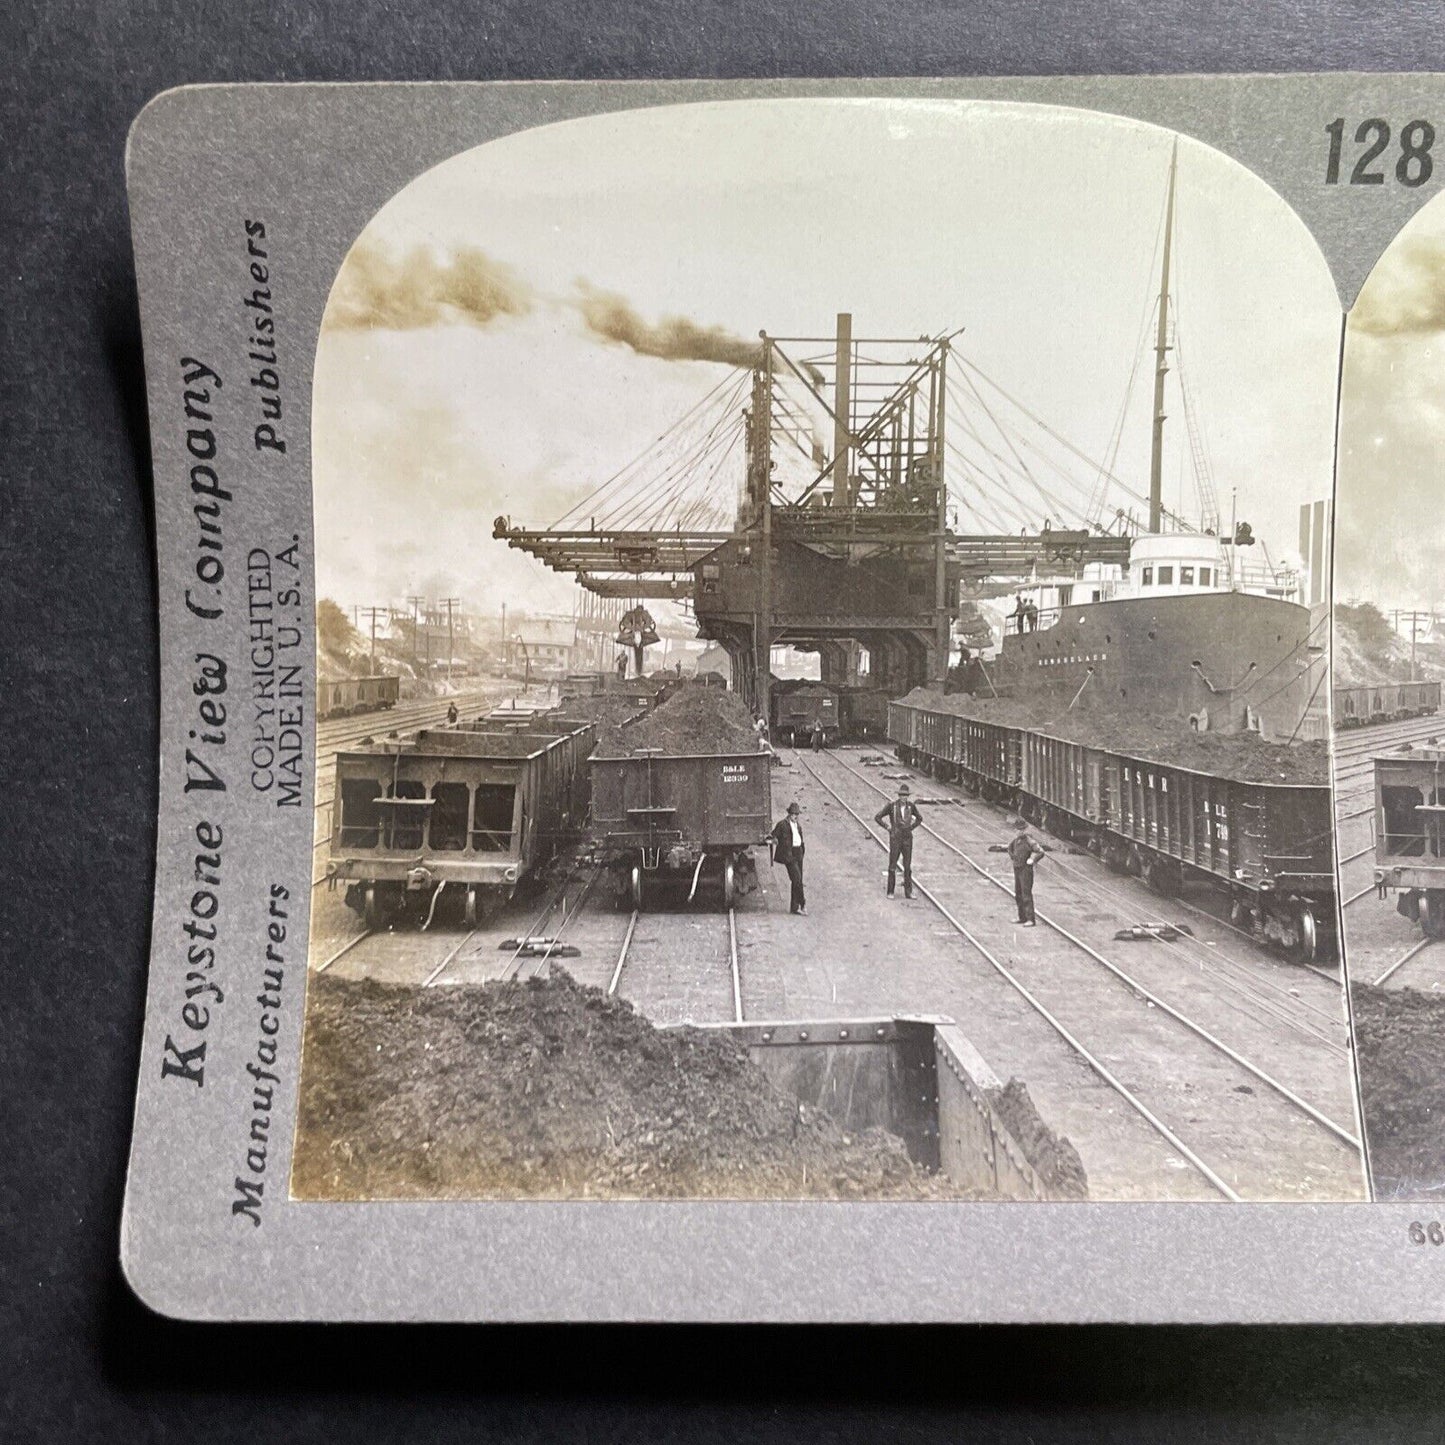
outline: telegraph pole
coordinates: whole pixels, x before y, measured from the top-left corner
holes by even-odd
[[[453,628],[453,608],[459,604],[460,598],[449,597],[440,600],[447,610],[448,638],[447,682],[450,690],[452,683],[452,670],[454,651]]]
[[[1417,681],[1417,645],[1419,628],[1422,623],[1433,625],[1435,619],[1433,611],[1424,611],[1414,610],[1404,611],[1397,609],[1393,612],[1394,622],[1394,630],[1398,633],[1403,622],[1408,622],[1410,626],[1410,681]]]
[[[419,596],[408,596],[407,600],[412,606],[412,661],[414,667],[418,657],[418,638],[420,609],[426,599]]]
[[[357,609],[359,612],[367,614],[370,621],[370,658],[369,665],[371,673],[375,676],[376,624],[378,617],[389,616],[391,610],[387,607],[381,607],[372,606]]]

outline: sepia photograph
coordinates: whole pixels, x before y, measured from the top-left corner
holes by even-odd
[[[1445,953],[1438,945],[1445,936],[1445,720],[1439,716],[1445,668],[1445,605],[1439,564],[1445,536],[1435,518],[1445,438],[1439,383],[1445,355],[1445,210],[1436,199],[1424,206],[1379,260],[1348,317],[1342,392],[1335,570],[1333,700],[1336,802],[1342,909],[1363,1111],[1375,1195],[1382,1199],[1436,1199],[1445,1183]]]
[[[404,186],[358,234],[331,286],[315,355],[311,424],[316,571],[315,841],[302,1062],[289,1191],[296,1200],[649,1199],[1320,1202],[1369,1198],[1339,923],[1342,907],[1357,1014],[1404,1000],[1429,1034],[1430,941],[1445,927],[1445,883],[1429,873],[1440,669],[1431,568],[1397,513],[1360,502],[1408,470],[1428,489],[1439,417],[1429,395],[1445,214],[1408,232],[1350,315],[1333,662],[1330,570],[1342,308],[1324,254],[1291,207],[1249,169],[1197,140],[1131,119],[1033,103],[882,99],[766,99],[652,107],[539,126],[458,154]],[[1382,954],[1407,955],[1376,982],[1355,943],[1357,918]],[[1331,674],[1340,808],[1331,799]]]

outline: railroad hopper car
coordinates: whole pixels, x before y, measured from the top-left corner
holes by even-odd
[[[772,737],[776,740],[786,739],[790,744],[810,740],[816,728],[822,728],[824,745],[837,741],[840,734],[840,701],[837,689],[819,682],[803,682],[795,684],[785,683],[774,684],[769,693],[770,711],[769,725]]]
[[[398,702],[400,680],[399,676],[377,675],[365,677],[325,680],[318,682],[317,716],[319,720],[390,709]]]
[[[653,707],[673,691],[678,681],[674,678],[640,677],[620,678],[614,673],[579,673],[567,675],[559,687],[559,702],[564,705],[577,701],[596,697],[623,698],[636,702],[639,707]]]
[[[690,901],[706,888],[730,908],[736,896],[755,887],[756,875],[749,849],[765,840],[771,825],[771,758],[764,752],[680,756],[642,749],[629,756],[591,758],[591,838],[595,858],[614,872],[634,908],[641,911],[647,895],[684,895]]]
[[[1353,728],[1436,714],[1441,703],[1441,683],[1437,681],[1415,681],[1337,688],[1333,692],[1334,722],[1338,728]]]
[[[1333,830],[1328,786],[1243,781],[1070,742],[1042,733],[897,703],[890,706],[890,733],[902,760],[1016,810],[1052,832],[1086,847],[1114,869],[1144,878],[1155,891],[1171,896],[1191,881],[1203,881],[1229,897],[1233,922],[1250,928],[1272,944],[1306,961],[1333,950],[1335,933]]]
[[[1427,938],[1445,937],[1445,751],[1433,743],[1414,746],[1374,758],[1375,883],[1382,898],[1394,891],[1398,912],[1419,923]]]
[[[840,730],[843,737],[850,740],[865,741],[886,737],[889,699],[885,690],[878,688],[845,686],[838,689]]]
[[[345,883],[347,901],[372,928],[401,915],[430,918],[445,898],[455,897],[469,926],[487,909],[509,899],[524,880],[562,848],[579,839],[585,826],[588,792],[586,760],[595,739],[591,725],[514,727],[490,730],[481,724],[465,729],[432,729],[337,754],[327,877],[332,887]]]

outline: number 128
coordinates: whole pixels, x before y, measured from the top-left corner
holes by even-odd
[[[1412,188],[1421,186],[1430,179],[1433,169],[1431,150],[1435,137],[1435,128],[1430,122],[1418,119],[1407,123],[1399,132],[1399,154],[1394,166],[1395,179],[1402,185]],[[1352,185],[1382,185],[1387,178],[1383,168],[1373,169],[1389,147],[1392,133],[1389,122],[1381,118],[1370,118],[1361,122],[1354,132],[1353,140],[1361,149],[1349,176],[1348,183]],[[1325,183],[1331,185],[1340,183],[1346,121],[1338,117],[1325,127],[1330,140]]]

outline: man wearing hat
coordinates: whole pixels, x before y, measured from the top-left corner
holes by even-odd
[[[1014,888],[1019,924],[1032,927],[1036,924],[1032,890],[1034,865],[1045,856],[1043,849],[1029,833],[1026,821],[1021,816],[1014,823],[1015,834],[1007,848],[1014,872]]]
[[[913,831],[923,820],[911,798],[909,784],[900,782],[897,797],[875,815],[875,823],[887,822],[889,830],[889,851],[887,881],[887,896],[894,896],[898,862],[902,861],[905,900],[912,898],[911,860]]]
[[[805,848],[800,822],[801,806],[795,801],[788,805],[786,817],[775,826],[770,837],[774,862],[781,862],[786,868],[791,883],[790,914],[806,916],[803,876],[803,863]]]

